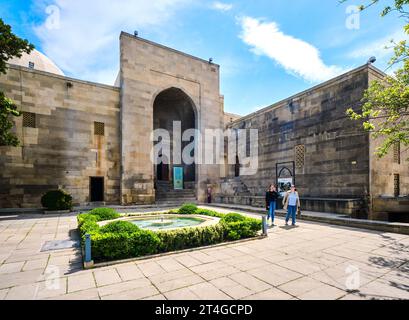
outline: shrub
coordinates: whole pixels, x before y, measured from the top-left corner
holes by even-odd
[[[210,216],[210,217],[223,218],[225,215],[219,213],[215,211],[213,211],[206,209],[201,209],[199,208],[196,212],[195,214],[199,215]]]
[[[107,261],[121,259],[133,258],[163,252],[168,252],[194,248],[217,244],[226,241],[233,241],[256,236],[261,227],[261,221],[243,216],[238,214],[231,214],[225,215],[209,210],[199,209],[194,205],[186,205],[181,208],[185,214],[191,214],[195,208],[193,213],[221,218],[220,224],[205,227],[193,228],[187,228],[175,230],[154,232],[140,229],[135,225],[129,222],[123,221],[117,221],[110,223],[103,227],[99,227],[98,222],[119,217],[119,214],[115,210],[109,209],[95,209],[86,214],[82,214],[77,217],[82,241],[83,242],[87,233],[91,235],[92,256],[95,261]]]
[[[262,222],[256,219],[250,218],[237,214],[229,214],[222,218],[222,223],[225,224],[226,231],[225,235],[226,239],[232,241],[254,237],[258,234],[257,233],[261,228]]]
[[[65,191],[63,190],[54,190],[48,192],[42,196],[41,201],[42,206],[47,209],[51,211],[64,210],[71,210],[72,208],[72,196]]]
[[[133,239],[132,237],[133,249],[133,255],[138,257],[139,256],[154,254],[159,252],[161,241],[157,233],[147,230],[141,230],[136,233],[132,233]]]
[[[81,238],[82,243],[85,239],[85,235],[88,234],[93,234],[98,233],[98,232],[100,228],[98,224],[97,223],[98,220],[96,216],[91,215],[87,214],[81,214],[77,216],[77,218],[79,231]]]
[[[116,219],[120,217],[120,214],[115,210],[111,208],[96,208],[88,212],[88,214],[96,216],[98,219],[98,221],[103,221]]]
[[[215,244],[223,242],[226,230],[224,225],[218,223],[218,225],[199,228],[191,228],[181,229],[169,231],[161,231],[157,233],[161,241],[160,252],[166,252],[175,251],[193,248]]]
[[[117,221],[108,224],[100,228],[100,232],[103,233],[134,233],[140,231],[140,229],[134,224],[130,222],[124,221]]]
[[[158,235],[150,231],[139,230],[138,232],[130,233],[125,232],[115,233],[114,232],[108,233],[98,233],[93,236],[91,244],[92,248],[92,255],[94,260],[105,261],[110,260],[123,259],[143,256],[157,253],[159,251],[160,241]]]
[[[198,209],[197,205],[193,204],[184,204],[178,211],[178,213],[181,214],[191,215],[195,214]]]
[[[93,260],[102,261],[110,260],[123,259],[131,257],[132,250],[131,235],[126,233],[98,233],[92,236],[91,247],[92,256]]]
[[[247,218],[245,216],[235,213],[231,213],[227,215],[225,215],[222,219],[222,220],[228,223],[234,222],[245,221],[246,221]]]

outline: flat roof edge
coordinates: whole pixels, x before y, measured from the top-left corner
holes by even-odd
[[[197,60],[201,62],[209,64],[209,61],[199,57],[189,54],[173,48],[154,42],[138,36],[137,37],[124,31],[122,31],[120,36],[126,36],[133,39],[138,40],[157,47],[174,52],[175,53]],[[219,68],[220,68],[220,65],[212,62],[211,65],[215,66]]]
[[[305,90],[295,94],[289,97],[276,102],[268,106],[250,114],[243,117],[229,124],[229,126],[239,123],[241,121],[246,120],[260,114],[262,114],[277,107],[282,104],[290,100],[293,100],[299,97],[309,93],[320,88],[328,86],[332,83],[336,82],[348,76],[353,74],[358,73],[366,69],[370,69],[376,72],[383,77],[387,75],[379,69],[370,64],[366,64],[361,66],[344,73],[334,78],[328,80]]]
[[[21,70],[25,72],[41,74],[42,75],[67,81],[70,81],[84,84],[89,85],[100,87],[105,89],[109,89],[119,91],[120,87],[108,85],[100,83],[89,81],[74,78],[60,75],[48,72],[30,68],[18,65],[11,64],[7,64],[7,67],[11,69],[17,70]]]

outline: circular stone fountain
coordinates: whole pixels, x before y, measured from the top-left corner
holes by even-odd
[[[213,217],[196,215],[163,214],[165,215],[156,215],[130,216],[114,220],[101,222],[97,223],[101,226],[111,223],[115,221],[127,221],[132,223],[142,229],[154,231],[171,230],[186,228],[204,227],[214,225],[218,223],[221,219]]]
[[[135,218],[129,221],[136,225],[142,229],[146,229],[154,231],[176,229],[181,228],[201,226],[208,220],[199,217],[189,216],[169,216],[171,217],[162,218],[158,219],[157,217],[151,217]]]
[[[166,220],[162,217],[160,220],[152,221],[152,223],[150,225],[153,227],[160,227],[164,228],[165,227],[173,224],[174,222],[174,221],[167,219]]]

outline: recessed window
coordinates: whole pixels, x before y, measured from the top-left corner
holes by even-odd
[[[396,142],[393,146],[393,153],[394,163],[399,164],[401,163],[401,159],[400,155],[401,153],[400,146],[400,142]]]
[[[394,195],[395,197],[399,197],[400,195],[400,176],[399,174],[395,174],[394,177]]]
[[[95,135],[104,136],[105,134],[105,128],[104,123],[98,122],[94,122],[94,133]]]
[[[297,168],[301,168],[304,167],[305,163],[305,146],[303,145],[299,145],[295,147],[295,160],[296,166]]]
[[[36,128],[36,114],[34,113],[27,112],[23,112],[23,127],[32,128]]]

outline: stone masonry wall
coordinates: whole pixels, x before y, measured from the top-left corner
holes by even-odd
[[[46,191],[60,187],[65,189],[73,195],[75,205],[89,202],[89,177],[105,177],[105,202],[110,203],[119,203],[120,176],[119,157],[119,89],[111,87],[72,79],[22,67],[10,66],[7,75],[0,75],[0,89],[9,97],[13,99],[22,111],[36,114],[36,128],[22,127],[23,117],[16,118],[16,132],[21,142],[20,147],[0,147],[0,207],[41,207],[40,198]],[[105,136],[94,136],[94,121],[105,123]]]
[[[121,73],[120,71],[121,99],[122,147],[121,151],[122,159],[122,174],[121,203],[125,205],[132,204],[149,204],[155,202],[154,181],[154,167],[150,157],[152,143],[150,137],[153,130],[153,106],[156,96],[163,91],[172,87],[180,89],[191,98],[195,105],[197,121],[199,130],[206,128],[223,128],[223,113],[219,89],[219,66],[174,50],[122,32],[120,39]],[[204,201],[207,183],[217,185],[220,175],[220,169],[218,165],[200,165],[196,171],[198,188],[198,199]]]
[[[252,176],[240,176],[241,180],[247,187],[253,195],[263,195],[268,185],[276,182],[276,163],[295,161],[295,146],[300,145],[305,145],[305,163],[302,167],[296,168],[296,185],[302,197],[319,198],[344,198],[351,199],[365,197],[369,190],[369,138],[359,124],[348,119],[344,112],[350,107],[358,107],[364,91],[368,84],[368,68],[364,66],[348,73],[249,116],[243,118],[231,125],[232,128],[246,128],[259,129],[259,169],[257,174]],[[230,177],[234,169],[231,165]]]
[[[382,138],[375,139],[370,138],[370,168],[371,190],[371,214],[373,219],[381,219],[388,220],[387,212],[392,212],[401,213],[409,211],[409,168],[407,160],[409,157],[409,152],[405,146],[400,145],[400,162],[395,160],[393,147],[385,157],[380,158],[375,154],[377,149],[381,144]],[[382,75],[372,69],[369,74],[369,81],[382,80]],[[394,177],[398,173],[400,180],[399,186],[400,192],[399,197],[395,196],[395,188]]]

